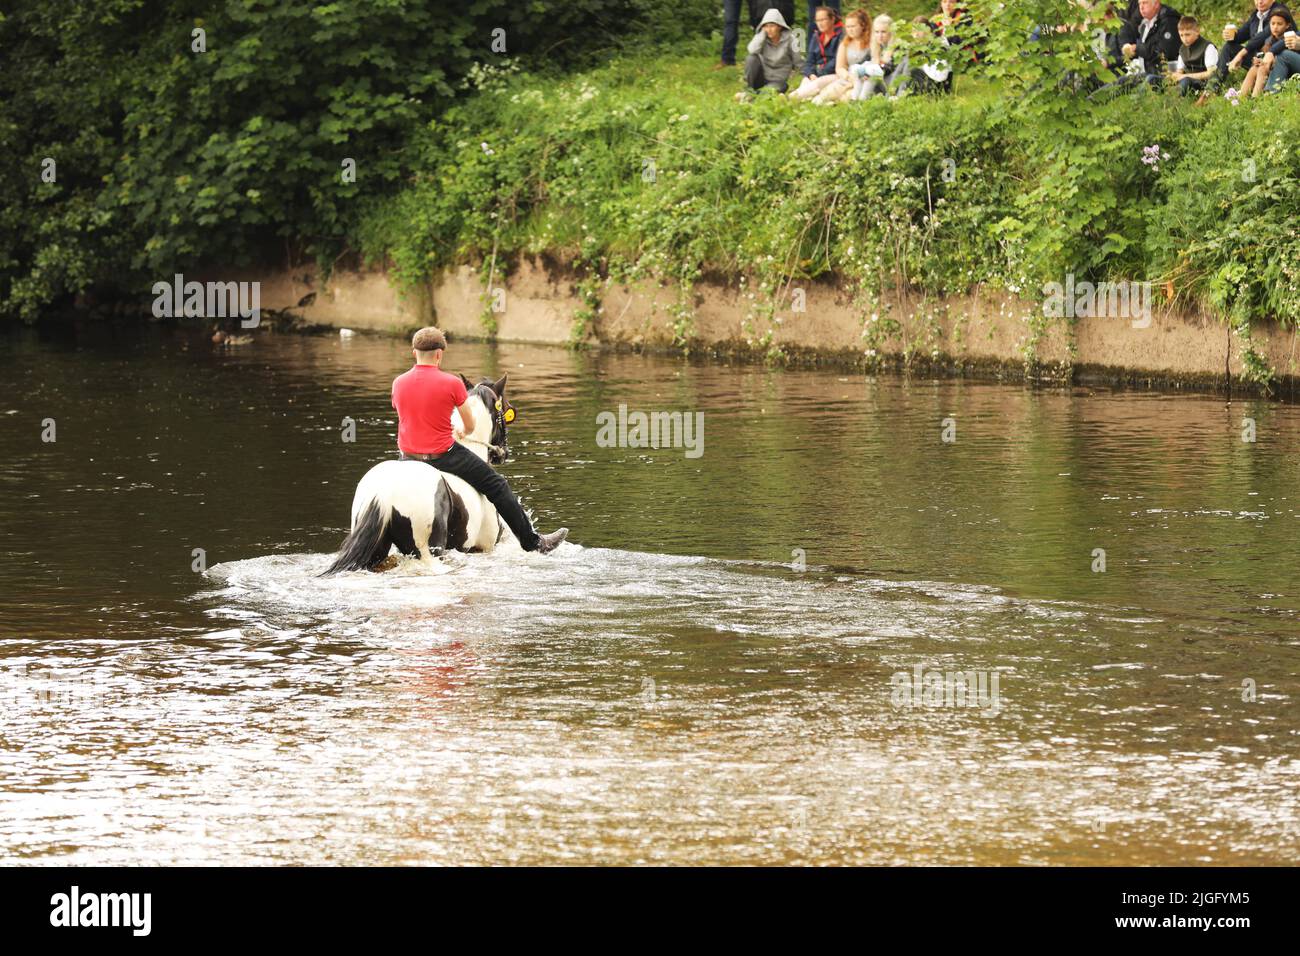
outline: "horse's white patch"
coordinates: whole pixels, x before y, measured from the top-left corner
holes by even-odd
[[[385,461],[371,468],[359,482],[354,497],[351,516],[354,527],[368,503],[375,500],[379,504],[383,527],[387,527],[394,508],[415,521],[417,515],[426,514],[431,515],[439,475],[421,462]]]

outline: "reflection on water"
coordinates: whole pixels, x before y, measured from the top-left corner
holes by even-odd
[[[447,365],[472,375],[510,373],[517,419],[507,473],[542,525],[569,524],[574,542],[545,558],[512,548],[374,575],[316,578],[342,535],[355,481],[394,444],[388,386],[410,355],[393,339],[268,336],[243,349],[218,350],[196,334],[102,327],[10,333],[0,341],[0,496],[0,695],[6,714],[0,751],[0,858],[18,862],[425,863],[549,862],[1294,863],[1300,854],[1297,549],[1296,472],[1300,409],[1203,397],[1067,391],[699,366],[656,357],[587,355],[529,346],[454,346]],[[629,409],[704,412],[704,451],[599,447],[596,415]],[[1002,707],[928,706],[895,700],[891,681],[923,671],[997,674]],[[1241,442],[1242,418],[1255,419],[1258,441]],[[344,417],[356,421],[357,442],[341,441]],[[57,442],[40,441],[45,418],[55,419]],[[941,441],[942,419],[955,420],[956,442]]]

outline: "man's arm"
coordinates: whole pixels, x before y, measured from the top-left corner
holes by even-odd
[[[1259,33],[1244,45],[1243,52],[1252,57],[1266,47],[1266,43],[1272,40],[1270,31],[1266,28]]]

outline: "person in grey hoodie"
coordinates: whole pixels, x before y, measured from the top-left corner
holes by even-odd
[[[764,15],[754,36],[748,46],[748,53],[744,67],[744,77],[747,90],[736,98],[743,99],[750,95],[748,91],[771,89],[782,93],[786,91],[791,75],[802,75],[804,57],[787,22],[779,10],[771,7]]]

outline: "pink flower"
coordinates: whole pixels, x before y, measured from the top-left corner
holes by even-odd
[[[1143,148],[1142,162],[1158,171],[1160,162],[1171,158],[1169,154],[1163,152],[1158,144],[1153,144]]]

